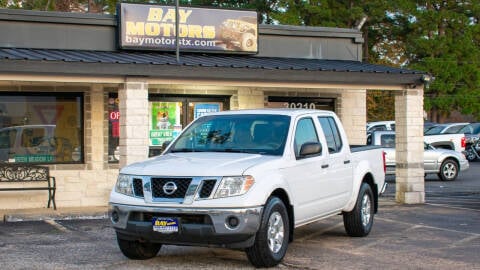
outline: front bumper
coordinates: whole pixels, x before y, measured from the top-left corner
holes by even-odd
[[[255,235],[259,228],[263,206],[244,208],[237,208],[233,209],[229,208],[222,209],[204,208],[184,208],[162,207],[134,206],[110,203],[109,215],[114,228],[117,233],[117,237],[127,240],[138,240],[165,244],[182,245],[209,246],[216,246],[234,248],[244,248],[253,245]],[[152,222],[152,217],[174,217],[179,219],[179,233],[174,233],[166,234],[153,231]],[[239,223],[235,226],[231,226],[229,222],[230,218],[236,218]]]

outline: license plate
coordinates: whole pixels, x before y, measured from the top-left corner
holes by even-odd
[[[178,218],[170,218],[158,217],[154,217],[152,220],[153,231],[159,232],[162,233],[177,233],[179,230],[179,223]]]

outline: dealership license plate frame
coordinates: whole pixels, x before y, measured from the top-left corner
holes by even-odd
[[[180,229],[180,219],[175,217],[153,217],[152,220],[152,230],[159,233],[166,234],[170,234],[179,233]]]

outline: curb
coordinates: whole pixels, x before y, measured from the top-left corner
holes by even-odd
[[[0,217],[3,222],[19,222],[34,221],[57,220],[66,220],[89,219],[108,219],[108,207],[88,207],[86,208],[65,208],[53,211],[49,209],[26,209],[14,211],[7,211],[2,213],[0,212]]]
[[[108,213],[95,213],[93,214],[70,214],[48,215],[33,215],[11,214],[7,214],[3,216],[3,220],[5,223],[10,222],[18,222],[33,221],[56,220],[66,220],[89,219],[108,219]]]

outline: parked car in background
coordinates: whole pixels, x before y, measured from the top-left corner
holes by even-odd
[[[462,131],[465,135],[466,145],[466,156],[469,161],[474,161],[472,160],[480,159],[480,143],[479,139],[480,135],[480,123],[471,123],[460,130],[461,133]]]
[[[395,130],[395,121],[380,121],[376,122],[371,122],[367,123],[367,134],[376,131],[391,130]]]
[[[467,125],[458,131],[460,132],[458,133],[469,134],[480,136],[480,123],[476,122],[478,123],[471,123]]]
[[[444,124],[438,124],[434,126],[427,130],[424,134],[427,135],[448,134],[455,134],[460,133],[459,131],[464,127],[468,125],[470,123],[446,123]]]
[[[468,170],[470,164],[463,154],[456,151],[445,149],[438,149],[427,143],[424,143],[424,166],[425,174],[437,174],[440,179],[444,181],[454,181],[457,177],[460,171]],[[371,133],[372,144],[383,147],[386,154],[386,163],[387,169],[386,174],[395,174],[396,161],[395,154],[396,156],[395,143],[395,132],[391,131],[379,131]]]
[[[424,133],[426,132],[437,125],[436,123],[428,121],[424,121]]]
[[[438,148],[452,150],[462,153],[465,151],[466,143],[466,139],[464,134],[462,133],[458,133],[460,134],[445,134],[429,135],[425,135],[424,137],[424,141],[429,144],[430,144],[436,148]]]
[[[425,142],[437,148],[447,149],[456,151],[462,153],[465,151],[466,144],[465,143],[465,136],[462,132],[457,134],[437,134],[433,135],[425,134],[424,138]],[[366,144],[371,146],[372,142],[371,133],[379,131],[394,131],[395,127],[395,123],[393,121],[384,121],[387,122],[393,122],[389,124],[391,129],[393,126],[393,130],[384,130],[386,129],[375,130],[377,126],[375,125],[370,129],[370,133],[367,128],[367,139]],[[375,123],[381,123],[380,121]],[[424,129],[425,131],[425,124]]]

